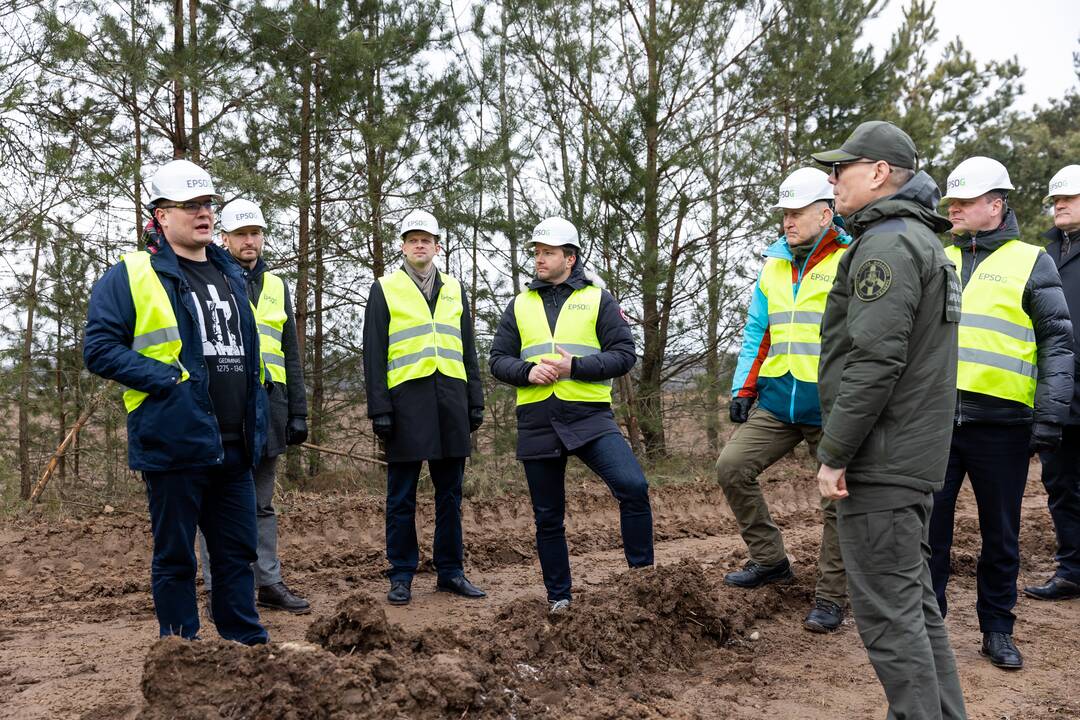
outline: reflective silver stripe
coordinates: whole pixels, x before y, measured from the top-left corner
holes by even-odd
[[[820,324],[824,313],[809,311],[799,310],[801,311],[791,311],[772,313],[768,314],[768,321],[770,325],[791,324],[795,323],[802,324]]]
[[[258,326],[259,333],[270,336],[279,342],[282,340],[282,332],[267,324],[259,323]]]
[[[960,361],[983,365],[1038,379],[1038,371],[1036,366],[1020,359],[1015,358],[985,350],[960,347],[958,355]]]
[[[463,362],[463,356],[461,352],[446,348],[438,348],[437,351],[438,356],[444,358],[459,362]]]
[[[771,345],[769,351],[769,356],[785,354],[792,355],[820,355],[820,343],[792,342],[782,342]]]
[[[438,333],[450,335],[455,337],[461,339],[461,334],[460,327],[457,327],[441,323],[436,323],[435,328]]]
[[[284,357],[268,353],[262,353],[262,360],[265,365],[275,365],[285,367]]]
[[[390,371],[413,364],[427,357],[432,357],[436,356],[436,351],[434,347],[427,347],[420,351],[404,355],[388,362],[387,369]]]
[[[153,331],[137,336],[133,339],[131,349],[137,351],[156,345],[171,341],[176,341],[181,339],[177,326],[172,326]]]
[[[974,328],[994,331],[1025,342],[1036,342],[1034,330],[1015,323],[991,316],[972,313],[962,313],[961,325]]]
[[[432,334],[432,325],[426,324],[391,333],[388,338],[388,345],[392,345],[397,342],[421,336]]]
[[[520,355],[520,359],[525,360],[536,355],[551,354],[555,352],[554,343],[545,343],[526,347],[521,349]]]
[[[572,343],[545,343],[524,348],[520,351],[520,359],[525,360],[536,355],[547,354],[553,354],[557,352],[557,347],[561,347],[572,355],[579,356],[586,356],[600,353],[602,349],[591,346]]]

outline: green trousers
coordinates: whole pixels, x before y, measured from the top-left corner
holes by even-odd
[[[889,703],[888,720],[960,720],[967,717],[954,657],[933,589],[928,564],[930,553],[928,534],[932,497],[928,493],[922,503],[894,509],[854,514],[845,512],[844,500],[839,503],[838,532],[849,586],[851,606],[861,638]]]
[[[716,464],[718,481],[733,512],[752,560],[766,566],[778,564],[787,557],[782,535],[772,519],[758,480],[759,474],[804,441],[808,444],[812,455],[816,455],[817,444],[821,436],[820,426],[785,423],[757,406],[724,448]],[[819,575],[815,595],[844,607],[847,594],[845,575],[837,534],[835,505],[824,498],[820,503],[825,516],[819,558]],[[812,477],[807,480],[814,484],[816,495],[816,480]]]

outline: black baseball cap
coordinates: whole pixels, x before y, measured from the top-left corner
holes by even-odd
[[[885,121],[868,121],[859,125],[851,134],[839,149],[816,153],[810,156],[817,162],[827,166],[861,159],[880,160],[897,167],[916,169],[918,156],[915,145],[909,135],[892,123]]]

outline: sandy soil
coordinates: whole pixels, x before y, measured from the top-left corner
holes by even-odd
[[[414,581],[414,602],[403,609],[384,604],[381,498],[361,496],[289,496],[281,512],[281,550],[287,581],[316,606],[311,616],[263,612],[273,643],[260,649],[218,641],[211,625],[203,628],[204,642],[158,641],[149,588],[150,536],[145,516],[112,514],[58,522],[20,520],[0,529],[0,718],[556,718],[883,718],[885,702],[850,617],[836,634],[818,637],[800,628],[812,598],[820,522],[812,473],[788,459],[767,473],[766,492],[797,569],[796,583],[746,592],[724,587],[721,576],[744,562],[746,553],[720,491],[705,485],[670,485],[653,491],[658,567],[629,572],[622,557],[616,505],[599,483],[579,473],[571,484],[568,530],[575,581],[575,609],[565,616],[548,617],[532,542],[532,519],[527,497],[466,503],[464,514],[468,577],[490,592],[486,601],[467,601],[434,592],[434,574],[426,566]],[[1046,604],[1020,597],[1016,639],[1027,660],[1023,672],[995,670],[979,653],[974,570],[980,544],[973,497],[966,488],[959,507],[949,622],[971,719],[1080,718],[1080,601]],[[1052,571],[1053,531],[1034,464],[1023,514],[1021,584],[1043,580]],[[420,509],[423,544],[430,545],[432,510],[429,498]]]

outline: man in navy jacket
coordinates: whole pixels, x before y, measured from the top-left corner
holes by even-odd
[[[216,195],[208,173],[188,161],[176,160],[161,167],[152,179],[150,205],[154,215],[147,229],[147,251],[127,254],[96,283],[90,301],[83,356],[88,370],[125,386],[130,468],[142,472],[146,484],[153,536],[152,587],[160,634],[196,638],[199,628],[195,589],[196,561],[194,549],[196,526],[207,539],[215,585],[213,611],[220,636],[246,644],[266,643],[268,637],[255,608],[252,564],[256,559],[255,496],[251,468],[262,454],[267,423],[266,398],[262,390],[258,335],[242,272],[225,250],[211,245]]]

